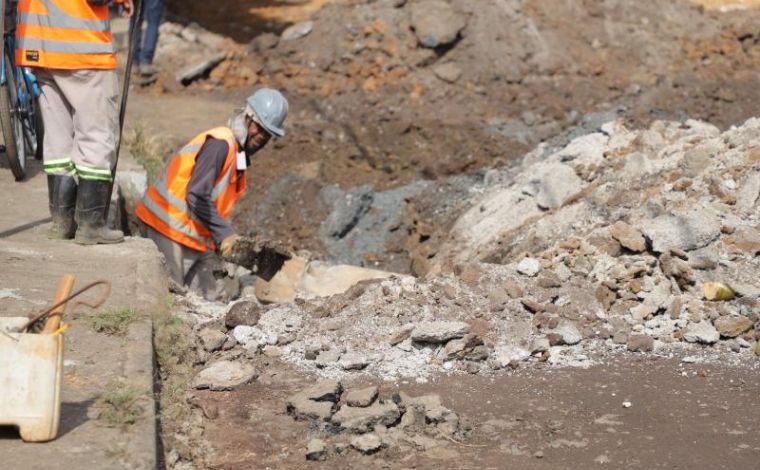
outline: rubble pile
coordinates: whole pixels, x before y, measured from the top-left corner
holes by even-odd
[[[657,354],[728,353],[739,359],[752,356],[760,328],[760,288],[758,284],[760,161],[757,151],[760,118],[723,132],[703,122],[657,122],[643,131],[632,131],[615,121],[552,151],[542,144],[517,166],[473,189],[468,206],[443,240],[426,279],[401,276],[359,283],[344,293],[327,297],[300,293],[294,302],[263,306],[250,299],[230,307],[224,327],[215,335],[232,349],[229,354],[278,357],[323,376],[336,378],[363,373],[389,380],[406,377],[425,382],[431,373],[445,371],[486,373],[533,364],[588,366],[610,354],[649,352]]]
[[[372,454],[381,450],[391,448],[402,453],[413,448],[425,450],[445,448],[449,444],[448,440],[465,438],[469,432],[469,426],[461,423],[457,415],[442,405],[440,397],[436,395],[412,397],[403,392],[396,393],[389,399],[381,397],[376,386],[344,390],[341,381],[327,380],[318,383],[290,397],[287,401],[286,410],[294,419],[309,421],[313,432],[318,435],[308,442],[306,456],[307,460],[324,460],[331,454],[343,454],[351,450],[366,454]]]

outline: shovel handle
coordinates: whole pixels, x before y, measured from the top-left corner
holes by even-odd
[[[59,329],[61,322],[61,318],[66,306],[65,302],[50,313],[42,331],[42,334],[52,334]],[[75,276],[70,274],[64,275],[59,284],[53,303],[55,304],[60,302],[70,296],[75,280]]]

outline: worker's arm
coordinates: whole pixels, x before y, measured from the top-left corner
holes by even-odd
[[[187,202],[193,217],[199,222],[209,229],[215,242],[219,244],[224,240],[235,233],[229,222],[220,216],[212,198],[212,193],[215,181],[221,173],[229,150],[228,144],[222,140],[210,138],[205,142],[197,156],[187,193]]]

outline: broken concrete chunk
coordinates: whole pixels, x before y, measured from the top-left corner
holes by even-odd
[[[366,356],[358,353],[347,353],[342,355],[339,361],[340,367],[344,370],[360,370],[365,368],[369,363],[369,361]]]
[[[251,326],[255,326],[259,321],[262,309],[262,308],[257,302],[250,300],[244,300],[233,303],[225,314],[225,325],[228,329],[232,329],[240,325]]]
[[[626,344],[628,351],[635,352],[648,352],[653,350],[654,344],[654,339],[649,336],[645,335],[632,335],[628,337]]]
[[[747,317],[735,315],[729,316],[721,316],[713,322],[721,337],[734,338],[750,330],[753,326],[753,322]]]
[[[541,176],[531,183],[538,188],[538,193],[536,196],[536,203],[542,209],[555,209],[563,206],[573,199],[583,188],[583,183],[572,168],[567,165],[561,164],[550,164],[542,172]]]
[[[304,21],[290,26],[283,31],[280,37],[281,41],[291,41],[299,39],[311,33],[313,29],[314,23],[313,21]]]
[[[398,408],[394,403],[390,402],[382,403],[376,402],[368,407],[343,407],[336,413],[331,418],[332,423],[350,431],[361,433],[365,433],[371,431],[377,424],[388,426],[396,422],[400,416],[400,412]]]
[[[365,454],[371,454],[379,450],[382,446],[382,441],[377,435],[373,433],[366,434],[352,437],[350,442],[352,447],[356,449]]]
[[[622,221],[618,221],[611,227],[610,234],[624,247],[632,251],[638,252],[642,252],[646,250],[646,243],[644,237],[640,231],[628,224]]]
[[[371,386],[365,388],[352,390],[348,391],[345,396],[348,405],[354,407],[368,407],[374,402],[378,395],[378,388],[375,386]]]
[[[306,459],[312,461],[322,461],[326,459],[327,453],[327,447],[324,441],[320,439],[311,439],[307,445]]]
[[[686,251],[691,251],[708,245],[720,235],[721,225],[719,217],[713,209],[705,207],[698,207],[684,214],[674,214],[663,215],[641,223],[640,227],[643,234],[651,240],[653,252],[666,253],[672,248],[676,248]]]
[[[428,321],[418,323],[412,331],[411,335],[411,339],[416,342],[425,343],[444,343],[452,339],[460,338],[469,332],[470,326],[466,323],[458,321]]]
[[[320,351],[316,358],[316,367],[323,368],[335,364],[340,359],[342,352],[336,349],[325,351]]]
[[[297,420],[309,420],[328,421],[332,415],[333,403],[328,401],[317,402],[309,399],[301,394],[297,394],[289,399],[286,404],[287,412]]]
[[[207,388],[213,391],[218,391],[231,390],[237,387],[245,384],[256,378],[258,374],[256,370],[252,365],[239,361],[225,361],[217,362],[206,368],[196,375],[193,381],[193,387],[197,389],[202,389]]]
[[[574,324],[570,323],[566,323],[559,326],[554,332],[560,335],[564,344],[570,345],[574,345],[579,343],[584,338],[579,330]]]
[[[414,30],[420,44],[427,48],[436,48],[448,45],[456,41],[466,24],[464,16],[456,12],[449,3],[442,0],[423,0],[411,4],[411,25]]]
[[[197,63],[193,64],[178,71],[175,77],[177,81],[184,85],[188,85],[195,80],[206,75],[226,58],[226,53],[220,52],[209,57]]]
[[[199,338],[204,349],[209,352],[213,352],[217,350],[221,349],[227,338],[227,335],[219,331],[212,328],[205,328],[199,332]]]
[[[299,394],[311,400],[319,402],[324,401],[335,403],[339,401],[343,391],[343,387],[340,381],[332,380],[323,380],[318,382],[314,385],[300,392]]]
[[[517,267],[517,271],[522,274],[532,277],[537,275],[541,269],[541,264],[539,260],[534,258],[527,257],[523,259],[518,263]]]
[[[720,336],[718,331],[712,324],[707,321],[701,321],[701,322],[690,325],[684,334],[684,339],[688,342],[697,342],[707,344],[712,344],[718,341]]]

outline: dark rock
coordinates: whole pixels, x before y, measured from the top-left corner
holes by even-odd
[[[234,303],[229,309],[225,315],[225,325],[228,329],[232,329],[240,325],[251,326],[257,325],[263,310],[261,306],[254,301],[249,300],[245,300]]]

